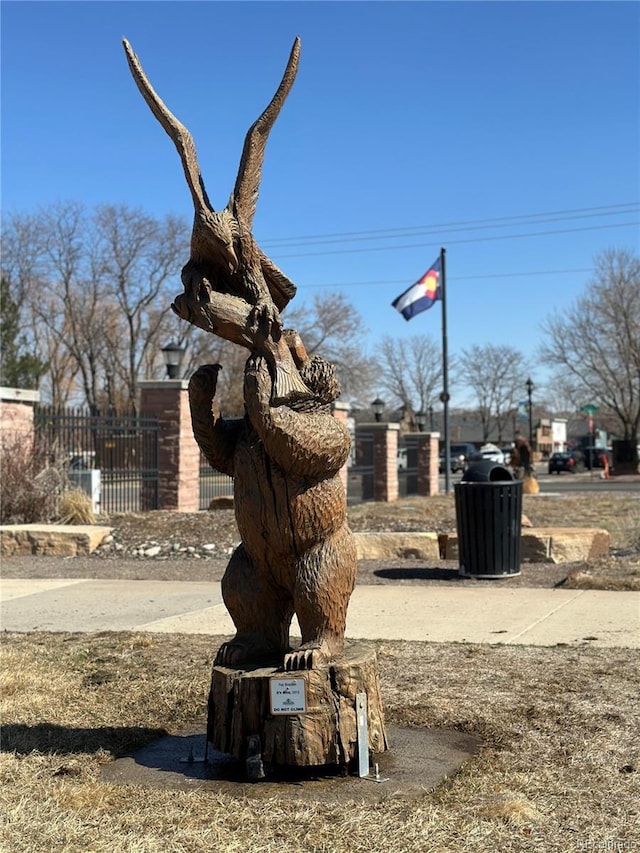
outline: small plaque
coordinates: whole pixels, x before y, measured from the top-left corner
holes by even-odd
[[[276,715],[301,714],[307,713],[306,688],[306,681],[305,677],[281,678],[270,678],[270,694],[271,714]]]

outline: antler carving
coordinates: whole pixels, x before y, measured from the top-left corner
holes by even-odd
[[[190,133],[176,118],[169,110],[154,90],[144,72],[137,56],[133,51],[127,39],[122,39],[130,70],[137,86],[152,112],[174,143],[177,149],[182,162],[187,182],[192,194],[195,210],[212,209],[205,189],[199,166],[194,142]]]
[[[287,358],[283,351],[274,361],[272,349],[279,349],[282,327],[279,313],[296,293],[296,287],[258,247],[251,233],[258,195],[265,148],[269,133],[291,89],[297,72],[301,40],[296,36],[280,85],[267,107],[247,132],[234,189],[225,208],[217,213],[209,201],[201,174],[194,142],[190,133],[168,109],[153,88],[129,42],[122,39],[128,63],[137,86],[154,115],[172,140],[179,154],[194,203],[194,221],[191,240],[191,257],[181,272],[185,294],[174,303],[174,310],[183,318],[204,328],[230,329],[230,323],[212,324],[211,319],[220,300],[215,296],[228,295],[246,300],[249,310],[247,328],[228,337],[235,342],[252,340],[254,349],[261,350],[275,369],[277,398],[290,401],[292,397],[309,396],[308,390],[299,378],[293,362],[282,368]]]
[[[195,208],[191,264],[187,274],[193,273],[193,265],[197,266],[207,280],[209,287],[242,296],[247,285],[247,275],[242,283],[234,280],[225,288],[225,282],[211,281],[202,267],[212,266],[218,268],[222,259],[232,274],[237,272],[243,260],[257,262],[261,281],[249,285],[249,290],[260,291],[260,284],[265,284],[277,308],[282,309],[295,294],[296,287],[262,252],[254,242],[250,232],[257,201],[265,148],[269,133],[292,86],[297,72],[300,50],[300,39],[296,36],[282,80],[272,100],[247,133],[234,189],[225,210],[216,214],[209,200],[199,166],[195,145],[191,134],[169,110],[153,88],[129,42],[122,39],[129,66],[137,86],[154,115],[172,140],[180,156]],[[258,292],[248,293],[253,304],[266,294]],[[193,275],[185,282],[185,288],[193,284]],[[269,318],[277,324],[277,317]]]
[[[300,39],[296,36],[282,80],[273,98],[267,107],[249,130],[246,135],[238,173],[232,197],[230,203],[237,217],[241,219],[247,227],[251,228],[257,201],[264,153],[269,133],[293,85],[297,73],[300,53]]]

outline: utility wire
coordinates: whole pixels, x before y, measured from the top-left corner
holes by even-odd
[[[423,243],[405,244],[394,246],[371,246],[359,248],[326,250],[315,252],[307,252],[278,255],[278,259],[305,258],[319,256],[380,252],[432,247],[439,246],[442,242],[446,242],[447,246],[472,243],[501,241],[506,240],[555,235],[636,226],[640,225],[639,221],[628,222],[564,229],[559,229],[547,231],[505,235],[488,235],[479,237]]]
[[[521,277],[557,275],[580,273],[592,273],[596,269],[592,267],[587,268],[581,268],[558,270],[551,270],[524,272],[477,274],[464,276],[447,276],[450,282],[459,281],[489,279]],[[397,279],[395,280],[385,280],[316,284],[298,284],[298,291],[320,288],[342,288],[366,286],[407,285],[407,279]]]
[[[397,228],[344,232],[265,239],[260,242],[264,245],[283,247],[302,245],[310,243],[342,242],[355,240],[392,239],[405,236],[415,236],[431,232],[435,229],[457,230],[473,230],[494,227],[507,227],[511,225],[533,225],[570,219],[591,218],[603,216],[622,215],[637,212],[639,208],[635,201],[621,204],[543,212],[482,219],[467,220]],[[534,222],[523,222],[523,220],[539,220]],[[554,217],[550,219],[541,219],[541,217]]]

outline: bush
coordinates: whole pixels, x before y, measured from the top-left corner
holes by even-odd
[[[33,433],[3,436],[0,442],[0,523],[7,524],[48,522],[60,518],[60,498],[68,483],[64,465],[55,450],[36,440]]]
[[[85,492],[78,488],[65,491],[61,496],[59,509],[60,515],[60,522],[64,524],[96,524],[96,518],[93,511],[91,498]]]

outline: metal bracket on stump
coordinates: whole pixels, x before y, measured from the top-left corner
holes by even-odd
[[[375,776],[370,776],[369,751],[368,726],[367,719],[367,697],[366,693],[356,693],[356,717],[358,748],[358,774],[360,778],[379,783],[389,781],[389,777],[381,777],[379,771],[379,765],[375,763]]]

